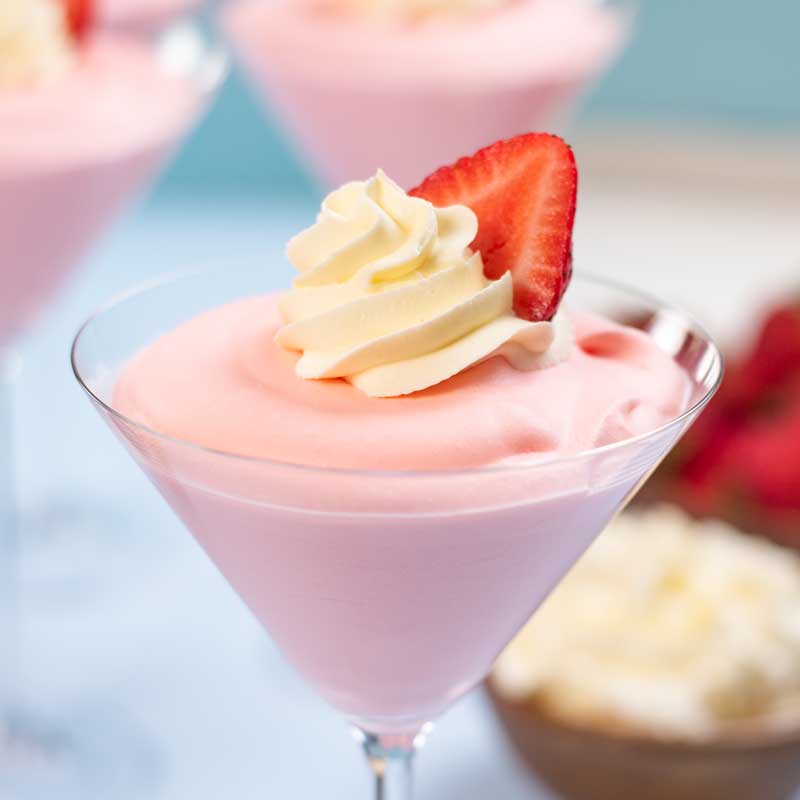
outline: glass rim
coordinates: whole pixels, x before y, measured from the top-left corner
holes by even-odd
[[[614,452],[655,438],[675,426],[698,414],[708,403],[720,386],[724,372],[724,358],[718,346],[702,325],[691,315],[676,306],[661,300],[649,293],[616,280],[584,272],[573,274],[572,279],[623,293],[659,310],[671,313],[685,320],[690,329],[705,339],[711,349],[713,360],[708,369],[716,369],[714,380],[697,400],[677,415],[651,430],[597,447],[566,453],[555,452],[530,462],[500,463],[471,467],[443,469],[390,469],[330,467],[245,455],[206,446],[159,431],[127,416],[102,399],[93,391],[78,364],[78,349],[82,338],[93,323],[123,304],[156,289],[164,288],[179,281],[228,271],[217,267],[180,270],[161,274],[118,293],[97,307],[81,324],[74,336],[70,350],[70,363],[74,377],[93,403],[125,426],[173,445],[209,456],[239,463],[307,473],[359,477],[406,478],[459,477],[511,473],[564,464]]]

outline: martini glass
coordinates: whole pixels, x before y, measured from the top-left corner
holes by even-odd
[[[97,29],[81,49],[73,69],[42,86],[0,91],[0,397],[0,707],[0,795],[4,798],[61,798],[126,797],[140,765],[116,757],[137,747],[140,736],[105,713],[54,714],[24,700],[27,688],[21,670],[13,668],[20,651],[19,579],[21,555],[34,572],[48,547],[54,550],[60,534],[75,534],[74,519],[60,532],[58,525],[66,510],[57,503],[46,503],[34,513],[19,513],[15,488],[13,402],[22,365],[18,344],[93,244],[115,220],[121,211],[155,176],[208,105],[225,72],[225,56],[199,23],[188,17],[147,35]],[[81,536],[93,535],[94,510],[81,508]],[[117,527],[102,520],[103,537]]]
[[[262,106],[283,128],[322,185],[333,186],[371,174],[378,163],[402,186],[412,187],[441,164],[451,163],[453,153],[472,153],[486,143],[531,130],[554,130],[570,116],[579,99],[618,56],[628,39],[634,14],[632,7],[586,0],[513,0],[494,12],[447,16],[425,23],[372,18],[336,9],[345,3],[310,0],[230,0],[221,11],[221,23]]]
[[[40,85],[0,91],[0,253],[0,375],[20,375],[19,345],[93,246],[125,209],[154,179],[207,108],[226,71],[226,57],[200,14],[183,18],[148,34],[97,27],[81,47],[68,71]],[[26,548],[38,539],[52,545],[63,525],[66,539],[78,528],[114,528],[107,520],[95,520],[96,515],[56,499],[17,519],[25,534]],[[16,386],[10,377],[0,382],[1,441],[11,440],[11,408]],[[10,446],[0,451],[0,479],[9,487],[15,467]]]
[[[633,321],[685,370],[694,388],[686,411],[652,432],[579,454],[533,456],[525,463],[464,470],[399,472],[321,468],[238,456],[181,441],[124,416],[114,405],[114,381],[131,357],[162,334],[205,310],[265,290],[262,277],[248,271],[178,275],[126,294],[95,314],[79,331],[72,349],[73,370],[95,407],[302,676],[355,727],[374,773],[378,800],[411,798],[411,762],[429,723],[485,677],[497,655],[616,512],[621,509],[709,400],[721,379],[721,355],[702,329],[685,315],[647,297],[603,281],[580,277],[570,287],[569,303],[619,320]],[[597,342],[594,356],[603,358],[603,343]]]

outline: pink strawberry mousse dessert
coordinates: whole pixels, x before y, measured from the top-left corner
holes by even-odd
[[[203,0],[99,0],[98,14],[101,24],[108,27],[149,33],[158,30],[188,14],[195,11],[203,5]]]
[[[123,365],[108,403],[109,417],[148,474],[293,663],[331,704],[369,731],[405,730],[436,715],[484,676],[498,653],[670,444],[611,452],[611,461],[588,461],[579,454],[654,431],[685,412],[694,387],[687,373],[646,334],[562,302],[571,280],[571,241],[578,179],[572,151],[561,139],[547,134],[526,134],[495,144],[436,172],[408,194],[380,170],[369,180],[347,183],[326,197],[316,222],[291,240],[286,251],[299,274],[286,294],[249,297],[206,311],[156,339]],[[563,458],[559,466],[531,470],[555,457]]]
[[[153,48],[137,38],[93,30],[91,23],[93,8],[89,0],[2,0],[0,7],[0,249],[0,344],[22,329],[45,304],[96,237],[103,232],[122,204],[153,176],[198,112],[199,96],[188,80],[165,73]]]
[[[627,13],[585,0],[275,0],[235,0],[224,13],[223,23],[257,91],[275,112],[321,179],[331,186],[370,173],[378,163],[402,186],[412,186],[455,152],[471,152],[487,142],[536,129],[548,129],[565,117],[579,94],[601,74],[624,45],[630,23]]]

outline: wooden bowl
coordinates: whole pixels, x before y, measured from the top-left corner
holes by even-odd
[[[649,800],[788,800],[800,783],[800,730],[776,732],[754,724],[743,730],[703,742],[663,740],[620,730],[611,732],[570,726],[539,710],[531,703],[512,703],[500,696],[487,681],[488,690],[494,709],[513,747],[536,776],[564,800],[621,800],[637,798]]]

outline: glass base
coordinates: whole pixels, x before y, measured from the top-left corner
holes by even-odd
[[[12,709],[0,716],[0,797],[4,800],[136,800],[152,797],[162,777],[163,767],[158,753],[146,737],[131,720],[123,716],[84,709],[57,718],[37,714],[26,709]]]

